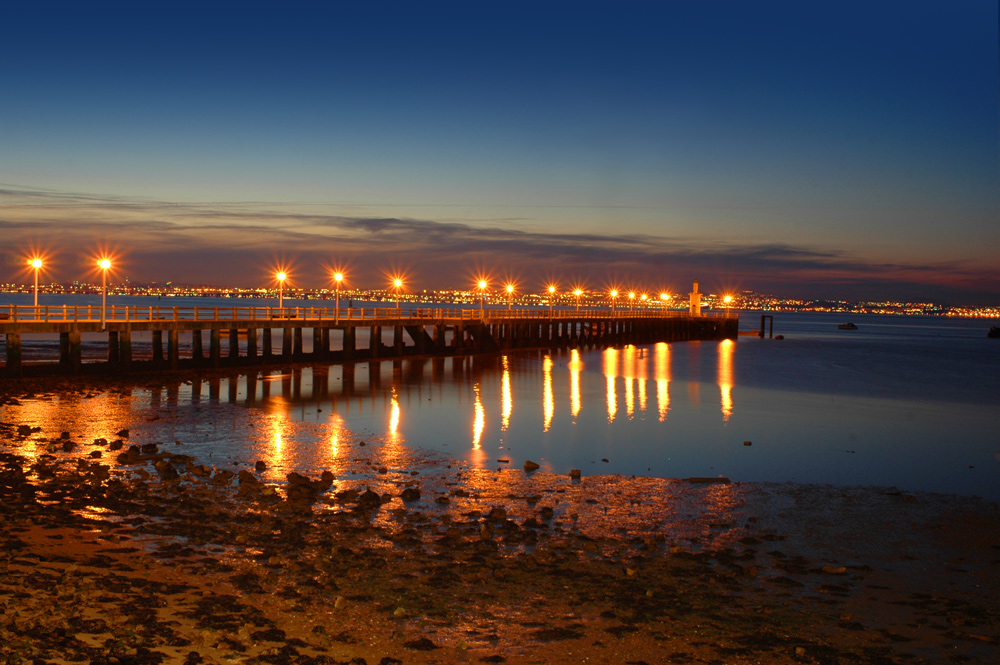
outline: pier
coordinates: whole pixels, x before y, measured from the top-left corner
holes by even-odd
[[[494,353],[521,348],[578,348],[695,340],[737,339],[738,314],[725,312],[570,310],[407,308],[354,308],[190,307],[0,306],[0,332],[6,339],[2,376],[19,377],[30,374],[122,373],[135,371],[303,362],[343,362],[409,356],[453,356]],[[24,359],[24,343],[31,339],[53,339],[58,335],[58,352],[52,344],[51,357]],[[106,336],[106,357],[84,361],[84,345],[104,347],[102,337]]]

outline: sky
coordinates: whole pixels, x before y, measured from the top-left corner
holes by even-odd
[[[891,298],[969,304],[1000,303],[1000,114],[998,110],[998,3],[994,0],[894,1],[541,2],[113,3],[36,2],[6,8],[0,34],[0,281],[27,281],[26,257],[37,251],[46,255],[45,278],[56,281],[92,278],[95,256],[114,253],[114,278],[190,284],[268,286],[277,267],[286,268],[293,286],[330,286],[333,267],[345,269],[348,287],[379,288],[391,273],[405,273],[408,289],[463,288],[482,274],[498,285],[512,279],[521,290],[624,287],[687,292],[695,279],[710,293],[748,289],[801,298]]]

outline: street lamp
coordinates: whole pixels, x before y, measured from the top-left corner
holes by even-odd
[[[615,303],[618,293],[619,292],[615,289],[611,289],[610,293],[612,308],[612,313],[614,316],[615,308]]]
[[[484,280],[480,280],[478,283],[478,287],[480,291],[481,295],[481,309],[480,313],[482,319],[484,316],[485,302],[486,298],[486,294],[487,282]]]
[[[645,293],[640,296],[641,303],[643,308],[646,308],[646,302],[648,297]]]
[[[35,314],[37,318],[38,296],[38,276],[39,270],[42,266],[43,262],[40,258],[34,258],[29,262],[34,271],[34,306],[36,309]]]
[[[107,258],[103,258],[97,263],[102,270],[102,306],[101,323],[102,331],[106,326],[106,290],[107,272],[111,266],[111,262]]]
[[[578,289],[574,290],[574,294],[576,297],[576,311],[579,311],[580,297],[582,294],[582,290]]]
[[[729,317],[731,304],[733,299],[733,295],[726,295],[723,299],[726,306],[727,314],[727,318]]]
[[[552,285],[549,285],[548,288],[550,308],[550,319],[553,315],[553,305],[555,297],[556,290],[556,286]]]
[[[281,271],[276,273],[276,277],[279,282],[279,309],[283,309],[283,286],[284,282],[287,277],[287,273]]]
[[[395,278],[393,284],[396,291],[396,301],[397,317],[400,317],[400,294],[403,283],[400,278]]]
[[[335,322],[339,323],[339,295],[341,283],[344,279],[344,275],[340,272],[336,272],[333,276],[335,281],[336,301]]]
[[[660,297],[661,301],[663,301],[663,305],[664,315],[666,315],[667,304],[670,298],[670,294],[665,292],[661,292]]]
[[[512,309],[511,308],[512,301],[512,297],[514,290],[514,284],[506,284],[506,291],[508,295],[508,310]]]
[[[635,292],[629,292],[628,295],[630,308],[630,312],[634,311],[634,300],[636,296]]]

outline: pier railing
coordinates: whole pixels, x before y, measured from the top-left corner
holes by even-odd
[[[686,310],[631,310],[587,309],[576,310],[558,309],[549,310],[492,308],[484,309],[423,307],[327,308],[300,307],[290,308],[264,307],[177,307],[112,305],[105,308],[103,320],[116,322],[143,321],[253,321],[268,322],[294,320],[325,321],[355,321],[397,319],[459,319],[463,320],[502,319],[638,319],[684,317],[691,316]],[[7,305],[0,307],[0,322],[50,322],[54,323],[77,322],[98,322],[102,320],[102,307],[93,305],[79,306],[23,306]],[[700,315],[707,318],[731,318],[737,316],[737,312],[711,311]]]

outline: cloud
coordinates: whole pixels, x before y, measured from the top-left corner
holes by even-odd
[[[512,277],[526,284],[540,284],[552,278],[603,288],[612,282],[684,290],[696,278],[708,289],[752,289],[799,297],[832,297],[839,288],[842,298],[890,295],[905,299],[923,292],[954,300],[973,293],[978,298],[1000,298],[1000,272],[949,262],[926,264],[867,261],[843,251],[772,242],[747,244],[709,238],[664,235],[564,234],[472,222],[319,214],[308,211],[316,207],[256,202],[186,203],[0,186],[0,232],[13,252],[10,265],[21,267],[20,253],[31,247],[72,258],[100,245],[111,246],[125,255],[131,280],[221,284],[259,284],[268,281],[272,265],[293,263],[301,286],[325,285],[325,267],[350,263],[355,285],[380,285],[389,266],[409,268],[415,281],[433,289],[463,286],[479,269]],[[68,260],[56,274],[70,280],[80,261]]]

